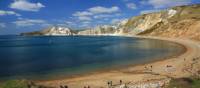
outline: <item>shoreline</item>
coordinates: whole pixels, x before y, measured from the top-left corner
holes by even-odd
[[[185,50],[186,51],[178,55],[169,57],[170,58],[166,58],[150,61],[140,64],[129,65],[125,67],[119,67],[121,68],[107,70],[94,72],[84,75],[75,76],[71,77],[68,78],[68,77],[61,79],[54,80],[36,81],[36,83],[45,85],[50,86],[59,87],[59,85],[66,84],[70,85],[73,88],[80,87],[84,85],[85,84],[90,85],[96,87],[105,86],[107,85],[105,85],[109,78],[111,80],[116,80],[117,77],[118,81],[120,77],[122,80],[126,80],[128,79],[130,81],[131,79],[133,83],[134,81],[131,77],[137,77],[138,75],[143,76],[147,75],[151,75],[150,77],[152,77],[152,73],[150,74],[144,72],[144,66],[158,64],[160,63],[171,64],[167,61],[172,60],[176,59],[174,60],[180,60],[176,58],[182,58],[186,56],[190,55],[190,53],[196,53],[194,52],[190,52],[195,48],[190,47],[193,45],[187,44],[186,44],[189,40],[184,39],[184,40],[177,39],[163,38],[157,37],[139,36],[124,36],[127,37],[135,37],[140,38],[155,39],[167,41],[179,44],[180,45],[184,46]],[[173,75],[171,74],[166,74],[162,72],[156,71],[155,72],[153,68],[153,73],[158,73],[159,75],[159,77],[164,78],[173,77]],[[143,83],[145,81],[144,77],[139,77],[135,82],[142,81],[143,79]],[[182,77],[187,75],[183,75],[179,77]],[[193,58],[195,56],[194,54]],[[177,77],[175,76],[174,76],[175,78]],[[131,74],[128,73],[133,73]],[[109,76],[114,76],[112,77]],[[191,39],[190,41],[192,41]],[[186,43],[184,43],[185,41]],[[123,75],[124,77],[122,77]],[[127,77],[129,78],[125,78]],[[126,74],[127,73],[129,74]],[[164,76],[165,75],[167,76]],[[141,80],[138,80],[139,79]],[[102,81],[103,80],[105,81]]]

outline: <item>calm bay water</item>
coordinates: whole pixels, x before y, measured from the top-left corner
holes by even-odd
[[[127,66],[125,65],[136,64],[154,60],[159,58],[163,58],[179,54],[184,51],[184,48],[180,45],[173,43],[165,41],[145,39],[138,38],[122,37],[102,37],[104,36],[98,37],[81,36],[55,37],[47,37],[43,36],[37,37],[10,36],[9,36],[0,36],[0,80],[9,79],[27,78],[28,79],[46,79],[55,78],[59,76],[73,75],[78,74],[86,73],[94,71],[108,69],[114,67]]]

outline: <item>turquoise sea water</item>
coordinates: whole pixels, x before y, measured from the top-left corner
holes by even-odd
[[[86,36],[75,36],[61,37],[41,36],[35,37],[13,36],[0,36],[0,80],[11,79],[24,79],[22,78],[31,79],[51,79],[65,76],[76,75],[87,73],[100,70],[103,70],[115,67],[120,67],[128,65],[137,64],[154,60],[156,60],[159,58],[163,59],[163,58],[179,54],[184,51],[183,46],[171,42],[156,40],[136,38],[124,37],[98,36],[94,37]]]

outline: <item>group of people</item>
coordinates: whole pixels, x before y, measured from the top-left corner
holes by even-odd
[[[60,87],[61,88],[68,88],[68,86],[66,85],[62,86],[61,84]]]
[[[66,84],[65,86],[60,85],[60,88],[69,88]],[[84,88],[90,88],[90,86],[84,86]]]
[[[113,82],[112,81],[108,81],[107,83],[109,88],[113,86]],[[122,84],[122,80],[119,80],[120,86]]]
[[[113,82],[112,81],[108,81],[107,83],[109,88],[111,88],[113,86]],[[62,86],[64,85],[60,85],[60,88],[70,88],[66,85]],[[92,88],[89,86],[84,86],[84,88]],[[122,80],[119,81],[120,85],[122,84]]]
[[[145,68],[144,66],[145,70],[149,70],[151,73],[152,71],[153,66],[151,64],[150,67],[145,66]]]
[[[90,88],[90,86],[84,86],[84,88]]]

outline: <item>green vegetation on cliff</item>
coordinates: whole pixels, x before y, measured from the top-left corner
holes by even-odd
[[[37,85],[34,83],[30,81],[24,80],[9,80],[11,81],[7,81],[1,84],[0,83],[0,88],[50,88],[52,87],[47,87],[39,85]]]
[[[180,78],[171,80],[167,88],[200,88],[200,79],[196,78],[191,78],[193,77],[189,78]]]

